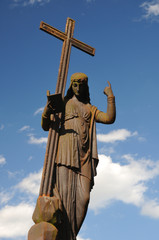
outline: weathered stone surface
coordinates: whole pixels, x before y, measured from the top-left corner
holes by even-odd
[[[61,216],[61,212],[59,208],[59,199],[58,199],[55,197],[39,196],[37,200],[36,208],[35,209],[32,218],[35,223],[39,223],[43,221],[48,222],[49,222],[55,225],[59,223],[60,223],[61,219],[60,221]]]
[[[58,232],[56,228],[56,227],[49,223],[45,222],[41,222],[32,226],[28,233],[28,240],[57,240],[57,232]]]

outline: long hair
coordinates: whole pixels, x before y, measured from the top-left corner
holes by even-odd
[[[86,104],[86,103],[90,103],[90,99],[89,88],[87,83],[85,83],[85,89],[83,95],[82,97],[81,95],[81,98],[82,102]],[[74,95],[74,93],[72,89],[72,83],[67,91],[65,98],[64,97],[65,102],[66,102],[71,99]]]

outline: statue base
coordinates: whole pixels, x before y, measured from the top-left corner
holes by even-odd
[[[50,223],[46,222],[40,222],[40,223],[33,225],[30,229],[28,233],[28,240],[56,240],[56,237],[58,232],[56,227]]]
[[[28,240],[56,240],[58,239],[57,234],[58,236],[58,229],[61,224],[62,220],[62,208],[59,199],[53,196],[54,197],[43,196],[39,196],[37,200],[36,206],[33,214],[32,218],[35,223],[30,229],[28,233]]]

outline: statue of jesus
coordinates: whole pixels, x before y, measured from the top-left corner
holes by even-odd
[[[115,99],[109,80],[108,85],[104,90],[104,93],[107,97],[107,112],[105,113],[97,109],[95,106],[91,105],[90,100],[88,82],[88,78],[86,74],[82,73],[76,73],[71,76],[71,83],[63,102],[62,118],[60,128],[58,147],[55,163],[55,170],[53,180],[53,184],[52,195],[56,197],[60,200],[62,207],[62,221],[59,233],[60,235],[59,240],[75,240],[83,222],[86,214],[90,197],[90,192],[94,184],[94,177],[96,174],[96,169],[98,162],[96,132],[95,123],[111,124],[114,123],[116,115]],[[42,127],[45,131],[49,131],[50,121],[50,114],[53,114],[52,109],[51,102],[48,101],[42,115]]]

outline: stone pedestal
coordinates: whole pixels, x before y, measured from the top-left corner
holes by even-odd
[[[40,223],[33,225],[30,229],[28,233],[28,240],[56,240],[57,234],[58,232],[55,226],[50,223],[46,222],[40,222]]]
[[[28,233],[28,240],[57,240],[58,231],[57,229],[59,225],[60,227],[62,217],[62,213],[59,199],[58,199],[55,197],[39,196],[37,200],[37,202],[32,218],[35,223],[30,229]]]

